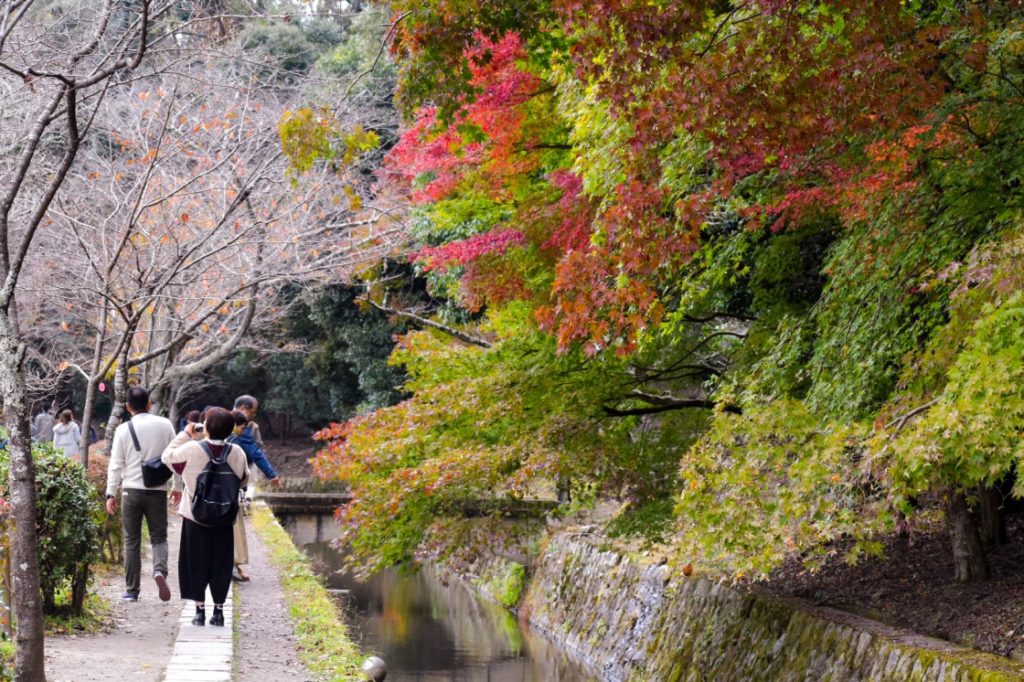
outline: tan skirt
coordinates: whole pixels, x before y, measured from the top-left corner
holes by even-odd
[[[233,528],[234,542],[234,563],[236,566],[246,564],[249,562],[244,521],[244,514],[242,509],[239,509]]]

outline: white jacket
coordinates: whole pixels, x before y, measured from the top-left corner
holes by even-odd
[[[168,483],[148,489],[143,482],[141,467],[141,461],[160,457],[166,447],[175,438],[174,428],[168,419],[147,413],[141,413],[132,417],[130,421],[134,426],[142,451],[141,456],[134,446],[127,422],[120,424],[114,434],[111,455],[108,466],[106,495],[116,495],[119,487],[123,489],[135,489],[168,490]]]
[[[80,426],[74,420],[66,424],[59,422],[53,426],[53,443],[56,448],[63,450],[64,454],[68,456],[77,456],[79,453],[79,444],[81,436]]]

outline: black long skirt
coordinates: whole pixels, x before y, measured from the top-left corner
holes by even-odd
[[[206,590],[209,586],[214,604],[224,604],[230,587],[233,564],[233,552],[234,542],[232,526],[220,527],[204,526],[188,519],[183,519],[178,564],[179,587],[182,598],[202,602],[206,601]]]

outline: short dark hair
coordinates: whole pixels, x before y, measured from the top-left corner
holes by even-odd
[[[144,411],[148,409],[149,401],[149,396],[148,392],[145,388],[136,386],[129,389],[127,395],[127,404],[133,411],[138,412]]]
[[[245,414],[239,410],[235,410],[231,413],[234,420],[235,426],[243,425],[247,424],[249,420]]]
[[[258,400],[250,395],[247,394],[237,397],[234,403],[234,409],[244,408],[253,409],[258,406]]]
[[[230,411],[224,408],[218,407],[211,407],[206,410],[205,419],[205,427],[208,437],[213,439],[220,440],[224,439],[232,433],[234,426],[234,419]]]
[[[185,421],[191,423],[197,423],[201,421],[201,416],[199,410],[192,410],[187,412],[185,416]]]

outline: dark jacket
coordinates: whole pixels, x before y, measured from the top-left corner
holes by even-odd
[[[233,435],[228,438],[227,442],[234,443],[241,447],[245,454],[249,464],[255,464],[266,477],[271,480],[277,477],[277,473],[269,461],[261,446],[254,439],[252,430],[250,426],[245,426],[240,434]]]

